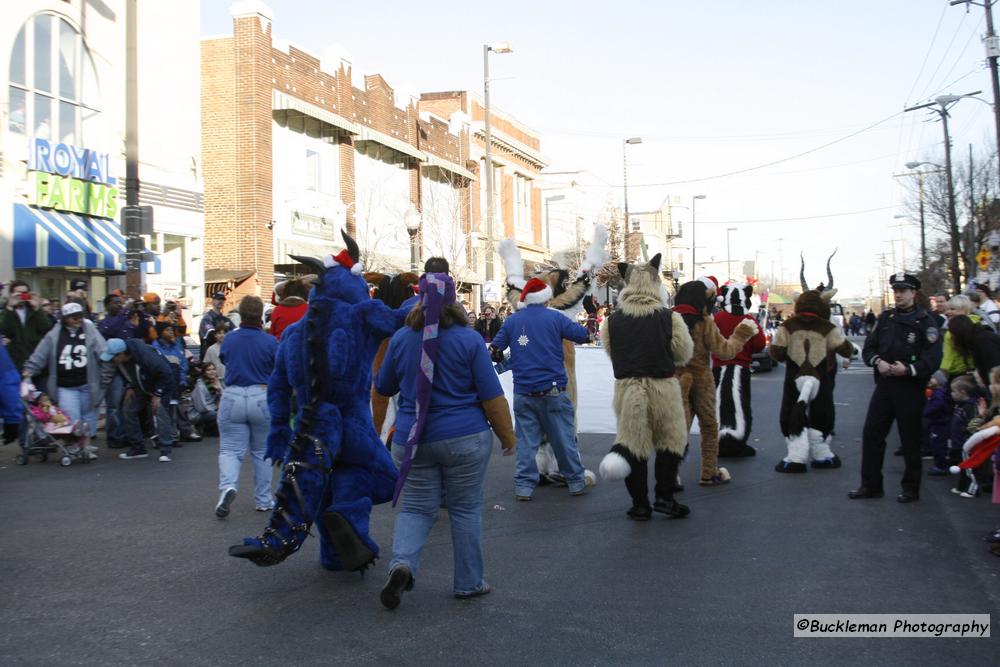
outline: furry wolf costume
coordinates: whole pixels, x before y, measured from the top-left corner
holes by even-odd
[[[616,443],[600,464],[601,475],[606,479],[624,479],[633,504],[626,514],[634,520],[649,520],[653,510],[678,518],[689,514],[689,509],[673,500],[674,482],[686,447],[687,435],[683,420],[684,410],[679,380],[675,377],[677,367],[688,364],[695,346],[681,316],[670,310],[663,301],[659,271],[660,255],[656,254],[648,264],[619,264],[619,270],[626,284],[619,297],[618,308],[601,325],[601,340],[611,359],[615,377],[613,405],[617,423]],[[647,462],[655,451],[655,503],[651,509],[648,498]]]
[[[675,298],[674,312],[681,314],[694,342],[694,352],[688,365],[678,370],[688,431],[692,425],[694,416],[698,417],[700,432],[701,468],[699,485],[712,486],[728,482],[731,478],[727,469],[718,467],[718,423],[716,419],[716,398],[715,383],[710,367],[712,355],[723,361],[734,358],[759,331],[758,325],[751,318],[739,322],[728,339],[720,331],[711,312],[716,293],[714,280],[706,279],[686,282],[679,289]]]
[[[230,555],[250,560],[260,566],[274,565],[298,551],[315,521],[320,525],[322,567],[332,570],[364,570],[378,556],[378,546],[368,534],[371,508],[392,498],[398,472],[388,451],[375,433],[369,399],[372,362],[380,342],[394,333],[402,325],[405,313],[370,298],[367,282],[362,277],[357,243],[342,231],[347,250],[323,261],[311,258],[293,258],[318,270],[317,282],[310,295],[308,315],[285,331],[268,388],[268,405],[272,422],[266,457],[283,464],[283,474],[275,495],[277,502],[268,525],[259,537],[245,538],[243,544],[230,547]],[[290,427],[293,392],[298,407],[294,433]]]
[[[713,374],[716,386],[717,417],[719,425],[718,458],[755,456],[756,451],[748,442],[752,426],[752,415],[750,369],[753,354],[762,351],[767,343],[763,331],[758,331],[731,360],[723,360],[713,355]],[[740,322],[754,318],[750,313],[753,284],[724,285],[721,289],[723,309],[715,313],[714,318],[722,336],[730,337]]]
[[[784,322],[774,335],[768,352],[775,360],[787,364],[780,414],[781,429],[786,441],[787,456],[774,467],[778,473],[802,473],[807,471],[806,464],[811,460],[813,468],[825,469],[840,468],[841,461],[830,448],[834,419],[833,375],[828,360],[834,353],[850,358],[854,347],[844,336],[842,330],[830,321],[830,301],[837,291],[832,288],[832,273],[829,287],[820,286],[810,291],[805,281],[803,260],[801,278],[804,291],[796,300],[794,308],[795,315]]]

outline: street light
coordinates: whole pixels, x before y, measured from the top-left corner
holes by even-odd
[[[418,259],[416,237],[421,226],[422,217],[420,212],[412,202],[408,209],[404,214],[403,219],[410,238],[410,268],[411,272],[417,272]]]
[[[491,150],[491,123],[489,57],[491,51],[500,54],[506,54],[514,52],[509,43],[483,44],[484,74],[484,124],[485,158],[484,175],[486,182],[487,211],[486,220],[487,245],[486,252],[486,281],[492,281],[494,277],[494,219],[495,205],[493,193],[493,174]]]
[[[692,279],[696,278],[697,272],[695,261],[696,256],[695,249],[696,244],[695,227],[696,219],[695,215],[696,209],[696,200],[705,199],[706,195],[700,194],[692,197],[692,203],[691,210],[692,214],[691,225],[691,263]]]
[[[642,143],[641,137],[626,138],[623,142],[623,184],[624,206],[624,226],[623,238],[627,239],[630,231],[629,224],[628,206],[627,185],[627,146],[631,144],[633,145]],[[628,243],[626,241],[623,249],[624,259],[628,261],[627,252]]]
[[[951,259],[951,270],[954,289],[961,291],[961,278],[959,266],[959,235],[955,202],[951,157],[951,143],[948,128],[948,107],[961,99],[978,95],[981,91],[974,92],[962,95],[945,95],[939,96],[932,102],[904,109],[904,111],[910,111],[927,108],[940,115],[943,127],[945,150],[945,168],[948,196],[948,215]]]
[[[738,229],[734,227],[729,227],[726,231],[727,253],[727,281],[732,278],[731,267],[730,239],[730,233],[734,231],[738,231]]]

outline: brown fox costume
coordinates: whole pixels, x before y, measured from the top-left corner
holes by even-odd
[[[679,367],[689,362],[695,346],[682,317],[669,309],[664,302],[659,274],[660,255],[656,254],[648,264],[618,264],[626,285],[619,296],[617,310],[601,324],[601,340],[611,359],[615,378],[613,405],[617,424],[616,443],[602,461],[599,472],[607,479],[624,479],[633,504],[626,514],[634,520],[649,520],[653,510],[677,519],[688,515],[691,510],[673,500],[674,482],[686,447],[687,435],[682,418],[684,408],[678,378]],[[648,504],[647,461],[656,451],[654,471],[656,481],[654,506]]]
[[[726,360],[734,358],[760,329],[753,320],[745,320],[735,327],[732,335],[727,339],[722,335],[711,313],[716,294],[715,282],[707,279],[687,282],[680,287],[675,299],[674,312],[682,315],[694,343],[694,350],[690,363],[677,371],[683,399],[688,432],[692,425],[694,415],[698,417],[700,431],[701,471],[699,484],[709,486],[725,483],[731,479],[727,469],[718,467],[718,423],[716,415],[716,390],[711,368],[711,355]]]

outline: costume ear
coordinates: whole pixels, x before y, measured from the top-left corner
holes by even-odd
[[[727,297],[730,289],[732,289],[727,285],[723,285],[720,289],[720,296],[724,299],[722,300],[726,300]]]
[[[659,273],[659,269],[661,260],[661,253],[658,253],[649,261],[649,265],[653,267]]]
[[[829,289],[825,290],[820,294],[820,298],[826,303],[830,303],[833,297],[834,297],[838,290],[834,288],[835,289]]]
[[[748,299],[752,296],[754,289],[752,284],[748,284],[744,287],[743,291],[747,299]]]
[[[629,265],[628,263],[620,262],[617,264],[619,273],[622,279],[625,280]]]

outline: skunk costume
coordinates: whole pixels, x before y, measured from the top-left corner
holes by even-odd
[[[732,359],[724,360],[713,354],[713,374],[716,386],[716,401],[719,430],[718,456],[732,458],[754,456],[756,451],[748,442],[752,425],[750,369],[753,354],[762,351],[767,343],[763,331],[758,331]],[[736,284],[721,287],[723,309],[715,313],[714,318],[721,334],[726,337],[731,336],[738,325],[745,320],[756,320],[749,314],[753,289],[752,284]]]
[[[656,254],[648,264],[619,264],[619,270],[627,285],[619,295],[618,308],[601,325],[601,340],[611,359],[615,378],[613,406],[617,424],[616,443],[600,464],[601,475],[606,479],[624,479],[633,504],[627,513],[630,518],[641,521],[649,520],[653,510],[677,519],[688,515],[690,510],[673,499],[674,484],[687,441],[681,387],[675,375],[676,369],[690,362],[694,344],[682,317],[668,308],[662,298],[659,270],[660,255]],[[656,451],[654,471],[656,483],[654,506],[650,507],[648,496],[647,461]]]
[[[844,336],[842,330],[830,321],[830,301],[837,291],[831,285],[828,289],[821,284],[815,289],[809,290],[805,281],[803,259],[800,279],[805,290],[797,299],[794,308],[795,315],[782,323],[772,340],[769,352],[773,360],[787,364],[780,414],[780,423],[787,447],[787,456],[774,467],[778,473],[805,473],[810,459],[813,468],[824,469],[840,468],[842,462],[831,450],[830,445],[834,422],[833,373],[828,359],[835,353],[849,359],[854,347]]]
[[[371,508],[392,498],[397,478],[396,465],[375,432],[369,400],[372,362],[379,344],[401,327],[405,314],[369,297],[368,285],[362,276],[357,243],[342,231],[347,250],[325,260],[292,257],[318,271],[317,283],[310,294],[308,314],[285,331],[267,391],[271,422],[266,457],[283,464],[283,474],[275,495],[277,502],[267,527],[259,537],[245,538],[243,544],[230,547],[230,556],[245,558],[261,566],[275,565],[298,551],[315,521],[320,527],[322,567],[332,570],[364,570],[378,556],[379,548],[368,534]],[[293,391],[298,408],[294,433],[290,427]]]

